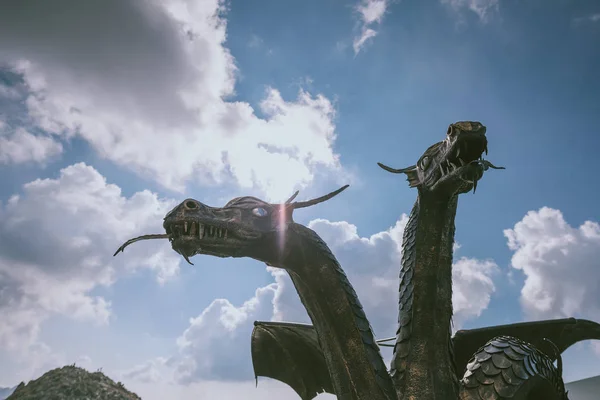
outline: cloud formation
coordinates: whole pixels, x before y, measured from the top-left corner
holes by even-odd
[[[75,0],[60,0],[49,4],[26,0],[14,5],[0,15],[0,60],[22,76],[29,92],[26,103],[28,113],[38,127],[65,140],[77,136],[87,140],[100,155],[143,176],[154,179],[166,188],[181,191],[190,181],[204,184],[233,183],[245,188],[253,187],[263,191],[268,199],[286,197],[297,186],[304,187],[314,179],[318,167],[321,172],[341,170],[338,157],[332,148],[335,140],[334,106],[326,97],[301,90],[293,101],[284,100],[276,89],[268,88],[259,106],[266,119],[258,118],[249,103],[233,100],[237,70],[234,59],[225,45],[226,33],[225,4],[223,0],[186,1],[178,0],[138,2],[131,0],[108,0],[97,6],[89,6]]]
[[[31,161],[41,163],[52,157],[62,153],[63,148],[61,144],[48,136],[40,136],[34,135],[22,128],[18,128],[11,132],[7,128],[6,124],[0,121],[0,163],[5,164],[19,164]]]
[[[360,25],[360,34],[354,38],[353,45],[354,53],[357,54],[361,51],[368,42],[377,35],[377,31],[371,28],[374,24],[380,24],[389,4],[389,0],[361,0],[359,4],[355,8],[355,9],[359,16]]]
[[[528,317],[537,319],[563,317],[581,317],[599,321],[600,317],[600,269],[597,264],[600,257],[600,225],[594,221],[585,221],[578,227],[573,227],[566,222],[562,213],[558,210],[547,207],[543,207],[536,211],[529,211],[522,220],[516,223],[513,228],[504,231],[510,249],[514,251],[510,265],[525,274],[525,282],[521,292],[521,304]]]
[[[498,12],[500,0],[440,0],[442,4],[446,4],[456,10],[464,9],[465,8],[477,14],[481,21],[486,21],[493,12]]]
[[[16,76],[10,74],[0,68],[0,164],[22,164],[31,162],[43,164],[61,154],[63,150],[62,144],[49,134],[43,132],[33,133],[27,129],[33,126],[27,117],[27,110],[23,104],[26,99],[26,90]],[[1,81],[5,75],[8,79],[12,78],[13,82],[9,85]]]
[[[158,231],[163,216],[173,205],[172,201],[160,199],[149,191],[137,192],[129,198],[122,196],[120,188],[109,183],[92,167],[80,163],[62,169],[57,179],[38,179],[23,186],[22,194],[12,196],[6,204],[0,205],[0,312],[3,316],[0,322],[0,349],[21,351],[36,344],[41,323],[51,315],[57,314],[101,324],[110,323],[111,303],[102,297],[89,295],[95,287],[111,285],[119,276],[142,267],[155,271],[158,281],[163,282],[178,273],[179,260],[166,243],[157,243],[151,247],[129,249],[115,264],[112,255],[121,242],[143,231]]]

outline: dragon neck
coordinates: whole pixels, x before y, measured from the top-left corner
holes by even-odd
[[[313,230],[298,224],[291,224],[287,231],[286,250],[281,267],[287,270],[303,304],[315,328],[328,368],[335,393],[340,400],[395,400],[396,396],[392,383],[382,358],[371,327],[355,291],[337,260],[323,240]]]
[[[420,193],[415,203],[404,232],[399,294],[399,323],[390,372],[399,399],[410,399],[417,398],[441,400],[456,400],[458,393],[458,383],[454,366],[451,336],[452,299],[452,263],[457,196],[442,200],[432,198]]]

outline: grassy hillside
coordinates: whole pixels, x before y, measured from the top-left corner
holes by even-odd
[[[120,382],[116,383],[106,376],[101,372],[90,373],[84,369],[77,367],[73,365],[55,369],[47,372],[39,378],[31,381],[27,384],[21,383],[12,394],[5,400],[142,400],[139,396],[127,390]]]

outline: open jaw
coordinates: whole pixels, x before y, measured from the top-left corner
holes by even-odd
[[[184,220],[182,221],[178,221],[165,224],[165,228],[166,232],[173,240],[178,238],[206,240],[227,239],[228,237],[228,228],[206,223],[201,223],[197,221],[189,220]]]
[[[461,192],[468,192],[472,188],[474,193],[476,192],[478,180],[482,177],[484,172],[490,168],[495,169],[504,169],[504,167],[497,167],[487,160],[483,159],[483,153],[488,153],[486,134],[463,132],[455,141],[450,143],[445,153],[441,158],[433,171],[431,171],[425,179],[425,184],[432,190],[444,187],[449,188],[453,187]]]
[[[170,221],[165,221],[164,227],[171,243],[173,249],[184,257],[188,263],[192,264],[188,258],[197,254],[203,254],[221,257],[232,257],[248,240],[257,239],[261,235],[248,231],[239,229],[229,224],[216,223],[211,221],[202,221],[187,219]]]
[[[235,255],[236,249],[240,249],[247,240],[260,238],[259,234],[223,226],[212,223],[201,222],[193,220],[178,220],[170,222],[165,222],[164,227],[167,234],[156,234],[144,235],[128,240],[116,250],[114,256],[123,251],[129,245],[138,241],[154,239],[168,239],[171,243],[173,250],[182,255],[189,264],[194,265],[188,258],[194,255],[199,254],[213,255],[219,257],[230,257]]]
[[[392,173],[406,175],[410,187],[417,187],[427,192],[458,194],[476,190],[477,182],[489,168],[500,169],[505,168],[495,166],[488,161],[483,159],[482,154],[488,152],[488,143],[485,134],[485,128],[478,123],[474,126],[480,125],[477,130],[473,130],[473,123],[456,123],[449,126],[445,140],[437,143],[428,148],[415,165],[404,168],[397,169],[378,163],[381,168]]]
[[[487,154],[487,139],[484,134],[470,133],[462,133],[460,137],[452,144],[444,160],[439,163],[440,172],[444,175],[457,169],[466,166],[474,161],[483,160],[482,156],[484,152]]]

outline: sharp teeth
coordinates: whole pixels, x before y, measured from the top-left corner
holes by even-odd
[[[225,239],[227,239],[227,233],[228,233],[227,229],[225,229],[224,236]]]
[[[188,223],[186,220],[184,223],[184,233],[187,233],[188,231]]]
[[[462,166],[466,165],[465,161],[464,161],[460,158],[458,159],[461,165]]]
[[[456,155],[457,159],[460,155],[461,150],[460,145],[457,149]]]
[[[205,232],[205,228],[203,224],[199,224],[199,238],[202,238],[204,236]]]
[[[221,228],[217,228],[217,235],[218,237],[222,237],[222,230]]]
[[[195,234],[196,230],[196,223],[194,222],[192,222],[190,227],[190,231],[189,234],[193,236]]]
[[[210,236],[213,236],[214,234],[214,227],[211,226],[210,229]]]

